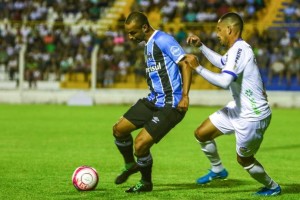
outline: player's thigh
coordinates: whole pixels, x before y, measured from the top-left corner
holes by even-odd
[[[151,119],[152,114],[152,111],[146,106],[144,100],[139,99],[133,106],[131,106],[125,114],[119,120],[113,127],[113,131],[115,136],[119,136],[121,137],[129,134],[133,131],[139,128],[143,127],[144,123]]]
[[[195,132],[196,137],[199,141],[203,142],[214,139],[215,138],[223,134],[232,134],[234,130],[229,117],[228,115],[228,111],[226,107],[223,108],[210,115],[208,119],[207,119],[199,126]]]
[[[203,121],[199,127],[198,126],[194,133],[197,140],[201,142],[205,142],[211,140],[212,140],[220,135],[222,135],[222,132],[218,129],[216,127],[211,121],[209,118],[204,121],[204,123]]]
[[[125,118],[133,124],[134,124],[136,128],[140,128],[144,127],[145,123],[152,119],[153,115],[153,113],[157,108],[150,102],[146,99],[139,99],[134,105],[130,107],[128,111],[125,113],[123,117]]]
[[[116,137],[120,137],[125,136],[129,134],[134,130],[136,130],[136,126],[130,122],[130,121],[123,117],[121,117],[117,123],[113,126],[113,133]]]
[[[258,151],[263,140],[263,138],[264,134],[270,123],[271,119],[271,115],[266,118],[259,121],[246,121],[243,119],[239,119],[234,122],[236,139],[236,150],[238,155],[242,157],[247,157],[255,155],[257,151]]]
[[[154,142],[157,143],[173,128],[184,118],[185,114],[185,112],[181,112],[174,108],[168,107],[164,108],[162,108],[155,112],[153,114],[152,118],[145,124],[145,128],[149,134],[150,134],[153,139]]]

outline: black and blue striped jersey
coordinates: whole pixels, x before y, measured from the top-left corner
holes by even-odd
[[[182,97],[182,78],[178,64],[179,61],[184,57],[186,53],[174,38],[170,35],[164,32],[156,30],[146,43],[144,52],[146,65],[147,65],[146,70],[147,83],[150,90],[147,99],[152,102],[158,107],[163,107],[168,106],[177,107],[178,104]]]

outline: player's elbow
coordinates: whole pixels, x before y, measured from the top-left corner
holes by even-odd
[[[220,76],[220,80],[223,80],[221,81],[219,86],[224,89],[228,89],[232,81],[234,81],[234,77],[233,77],[230,75],[226,73],[221,73]]]
[[[199,64],[198,59],[195,55],[191,54],[186,54],[184,58],[182,63],[182,67],[185,67],[188,71],[192,72],[192,69],[189,68],[196,68]]]
[[[219,86],[224,89],[228,89],[230,85],[231,82],[224,82]]]

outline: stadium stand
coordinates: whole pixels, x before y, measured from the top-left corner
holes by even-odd
[[[25,60],[25,80],[30,83],[31,88],[47,83],[64,88],[90,89],[91,85],[91,54],[96,45],[100,46],[97,56],[97,88],[147,88],[146,84],[143,78],[143,47],[132,44],[126,37],[123,30],[124,19],[131,10],[140,10],[146,12],[155,28],[162,29],[172,34],[180,42],[187,52],[197,54],[204,65],[213,69],[202,57],[197,50],[186,45],[184,39],[189,33],[201,34],[201,38],[213,49],[220,50],[215,36],[214,29],[216,19],[225,12],[230,11],[238,12],[244,17],[246,24],[243,37],[248,40],[254,48],[264,81],[268,90],[300,90],[300,61],[296,58],[300,58],[300,0],[226,0],[195,1],[179,0],[158,1],[134,0],[83,0],[79,1],[71,0],[62,1],[52,0],[43,1],[39,0],[24,1],[18,0],[14,1],[0,1],[0,57],[0,86],[10,84],[12,88],[16,88],[18,81],[18,54],[22,45],[27,44]],[[194,76],[192,89],[217,89],[199,76]],[[272,63],[276,56],[284,65],[284,69],[281,74],[271,72]],[[125,66],[124,57],[130,63],[120,74],[120,66]],[[275,53],[274,48],[278,46],[279,52]],[[121,76],[126,73],[126,78]]]
[[[300,63],[299,59],[300,53],[300,39],[299,35],[300,31],[300,1],[298,0],[295,1],[291,0],[281,0],[276,4],[270,4],[266,13],[265,21],[261,23],[260,30],[266,32],[268,31],[271,36],[273,40],[273,44],[269,47],[270,51],[270,57],[272,58],[276,57],[280,60],[275,64],[280,68],[276,68],[280,71],[275,72],[272,69],[272,64],[270,61],[268,71],[262,71],[263,77],[266,83],[266,88],[269,90],[281,90],[300,91]],[[268,24],[267,28],[264,27],[263,24]],[[282,68],[282,70],[278,69]]]

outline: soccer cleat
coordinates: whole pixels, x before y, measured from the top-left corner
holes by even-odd
[[[139,168],[137,164],[136,163],[132,163],[130,164],[125,166],[125,167],[121,173],[120,176],[119,174],[115,180],[115,184],[121,184],[125,182],[128,178],[131,175],[138,172],[139,170]]]
[[[131,187],[124,192],[129,193],[135,193],[144,192],[148,192],[152,191],[153,187],[153,184],[150,182],[146,182],[141,180],[141,181],[138,182],[135,186]]]
[[[255,195],[264,196],[275,196],[281,194],[281,188],[279,185],[274,189],[272,189],[264,187],[262,189],[255,193]]]
[[[201,177],[196,180],[196,183],[199,184],[205,184],[210,182],[215,179],[223,179],[227,178],[228,174],[228,173],[226,169],[223,169],[221,172],[217,173],[214,172],[210,170],[209,173],[204,176]]]

